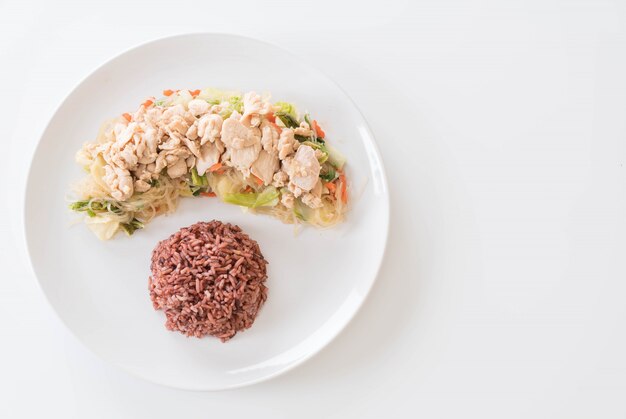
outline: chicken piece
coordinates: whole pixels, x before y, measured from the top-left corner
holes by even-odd
[[[155,165],[153,170],[155,173],[159,173],[167,166],[167,162],[165,159],[166,155],[167,155],[165,151],[163,151],[158,154],[156,161],[155,159]]]
[[[304,121],[300,123],[300,126],[294,129],[294,134],[299,135],[307,137],[311,137],[313,133],[313,132],[310,128],[309,124],[305,121]]]
[[[179,148],[180,148],[182,140],[182,136],[175,132],[172,132],[167,140],[161,143],[158,147],[159,149],[164,150],[173,150]]]
[[[252,164],[251,169],[252,173],[263,181],[265,185],[269,185],[273,180],[274,173],[278,170],[279,166],[279,161],[278,157],[276,153],[271,154],[264,150],[261,150],[256,161]]]
[[[163,109],[159,107],[153,107],[147,110],[146,110],[144,115],[143,116],[144,122],[153,126],[157,125],[157,124],[162,118],[163,113]]]
[[[295,140],[294,135],[294,130],[287,128],[282,130],[277,145],[278,150],[279,154],[279,159],[282,160],[291,155],[298,147],[299,143]]]
[[[166,108],[161,115],[160,122],[162,122],[167,125],[174,116],[179,116],[184,117],[186,112],[185,108],[181,103],[176,105],[172,106]]]
[[[140,141],[143,145],[143,148],[140,154],[138,148],[138,162],[142,164],[148,164],[155,161],[157,154],[157,146],[158,142],[157,135],[157,131],[154,127],[150,126],[146,126],[142,135]]]
[[[119,166],[129,170],[130,170],[135,168],[138,162],[138,158],[136,153],[136,149],[133,143],[129,143],[120,150],[118,154],[119,158],[123,161],[123,165]]]
[[[306,205],[311,208],[318,208],[322,207],[322,203],[321,196],[323,188],[322,182],[318,178],[317,182],[310,192],[303,194],[302,198],[302,202]]]
[[[231,148],[227,150],[228,158],[231,166],[242,172],[246,179],[250,174],[250,167],[257,159],[262,148],[260,142],[250,146],[239,148]]]
[[[208,142],[213,142],[219,137],[222,130],[223,120],[221,116],[216,114],[210,114],[202,116],[198,121],[197,124],[197,133],[201,138],[200,144],[203,145]]]
[[[139,179],[135,181],[134,186],[135,191],[140,192],[144,192],[148,191],[151,187],[150,184],[143,180],[139,180]]]
[[[274,174],[273,179],[272,185],[278,188],[283,187],[286,185],[289,179],[288,174],[283,171],[279,171]]]
[[[172,165],[168,165],[167,169],[167,173],[170,178],[174,179],[184,175],[187,173],[187,165],[185,159],[179,159]]]
[[[244,174],[244,177],[248,177],[250,173],[250,167],[257,159],[262,148],[260,143],[261,137],[261,131],[257,128],[248,128],[239,121],[237,116],[234,117],[232,116],[223,122],[221,134],[221,139],[227,148],[227,161],[232,166],[236,168]]]
[[[200,157],[200,148],[196,142],[191,140],[187,137],[183,137],[183,141],[192,154],[196,156],[196,157]]]
[[[102,179],[106,184],[109,187],[111,196],[116,200],[120,201],[124,201],[131,197],[133,193],[133,183],[132,178],[128,170],[127,170],[108,164],[104,166],[105,174]]]
[[[191,168],[195,166],[196,164],[196,160],[197,160],[196,156],[192,155],[193,156],[189,156],[186,160],[186,164],[188,168]]]
[[[284,163],[286,171],[290,179],[290,184],[292,184],[304,191],[309,191],[317,184],[321,167],[315,155],[314,149],[306,145],[301,145],[293,158],[293,159],[286,160]]]
[[[237,119],[232,117],[225,120],[222,125],[221,135],[221,139],[227,148],[234,149],[242,149],[256,144],[260,144],[261,134],[258,128],[248,128]]]
[[[187,104],[189,112],[195,117],[206,113],[209,111],[210,105],[204,100],[199,99],[196,99],[192,100]]]
[[[196,168],[199,175],[202,176],[210,167],[219,162],[220,157],[224,149],[221,141],[217,141],[214,143],[209,143],[205,144],[200,147],[200,155],[197,159],[196,164]]]
[[[132,122],[125,126],[122,124],[117,124],[114,129],[115,136],[116,140],[116,144],[120,147],[122,147],[128,142],[132,139],[134,133],[137,127],[137,122]]]
[[[295,202],[295,198],[293,194],[288,192],[282,194],[281,198],[281,202],[286,208],[291,209],[294,207]]]
[[[190,125],[182,116],[178,115],[174,115],[166,126],[165,131],[172,135],[173,131],[182,136],[185,136],[188,130]]]
[[[197,121],[190,126],[185,135],[185,136],[191,140],[196,140],[198,137],[198,130]]]
[[[278,151],[278,147],[279,133],[274,124],[273,124],[268,121],[264,120],[260,126],[262,134],[261,141],[262,146],[264,150],[270,153],[276,152]]]
[[[260,122],[260,115],[266,115],[270,109],[270,104],[262,101],[261,97],[257,93],[252,91],[244,94],[243,103],[244,112],[240,119],[241,122],[245,125],[254,126],[258,126]]]

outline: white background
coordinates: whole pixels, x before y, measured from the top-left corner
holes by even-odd
[[[626,4],[618,1],[498,1],[269,2],[241,1],[199,2],[29,2],[1,0],[0,7],[0,112],[1,126],[0,261],[3,267],[0,284],[0,417],[122,418],[161,417],[349,418],[412,417],[437,418],[626,418],[626,16]],[[109,57],[146,40],[189,31],[233,32],[273,42],[306,58],[338,82],[357,103],[374,132],[386,165],[391,193],[392,219],[388,252],[376,285],[356,319],[332,344],[306,364],[272,381],[235,391],[208,393],[180,392],[144,382],[108,366],[83,348],[55,317],[29,269],[22,231],[22,198],[28,164],[41,131],[61,100],[83,77]]]

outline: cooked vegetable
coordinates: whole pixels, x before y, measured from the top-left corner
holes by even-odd
[[[296,117],[295,119],[291,114],[283,112],[277,112],[276,111],[275,116],[279,118],[285,126],[286,127],[291,128],[295,128],[299,126],[299,122],[298,124]]]
[[[254,208],[268,206],[276,206],[279,201],[279,192],[275,187],[270,186],[260,193],[249,192],[251,193],[234,193],[226,194],[222,197],[224,201],[233,204],[250,208]]]
[[[297,121],[298,119],[298,114],[296,108],[293,104],[286,102],[279,101],[274,104],[274,106],[276,109],[275,113],[279,113],[283,114],[288,115],[294,120]]]
[[[121,223],[120,226],[125,232],[128,236],[132,235],[137,229],[141,229],[144,228],[144,224],[142,223],[138,220],[134,218],[131,222],[127,223]]]
[[[338,150],[333,147],[329,145],[325,145],[328,153],[329,159],[328,157],[328,162],[336,168],[341,170],[345,164],[346,163],[346,159]]]
[[[315,132],[318,138],[325,138],[325,133],[319,125],[316,120],[313,120],[311,126],[312,128]]]
[[[341,173],[339,177],[341,184],[341,198],[343,203],[346,204],[348,199],[347,194],[347,184],[345,174]]]
[[[301,118],[293,104],[285,102],[270,103],[266,98],[251,92],[244,94],[213,89],[193,90],[176,90],[166,89],[158,100],[149,97],[133,113],[127,113],[104,124],[94,141],[86,143],[76,156],[78,162],[89,175],[76,187],[77,199],[69,205],[70,209],[84,215],[85,221],[99,238],[108,239],[121,229],[129,235],[142,228],[156,216],[173,212],[177,207],[179,198],[197,196],[218,197],[225,202],[248,208],[252,212],[269,214],[287,223],[304,222],[325,228],[340,222],[345,214],[347,201],[346,180],[342,170],[346,159],[324,141],[325,133],[308,113]]]

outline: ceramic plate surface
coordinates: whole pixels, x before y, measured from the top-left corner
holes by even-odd
[[[388,231],[389,201],[385,173],[372,136],[358,109],[336,85],[308,63],[279,48],[257,40],[224,34],[191,34],[150,42],[126,52],[101,66],[76,87],[57,110],[43,134],[31,164],[25,202],[25,230],[32,266],[44,293],[64,323],[85,345],[105,360],[147,380],[184,389],[213,390],[237,387],[267,379],[294,367],[323,348],[346,326],[363,302],[376,277],[384,252]],[[351,209],[344,224],[329,230],[302,229],[296,236],[294,227],[265,216],[244,213],[240,208],[207,198],[183,199],[177,213],[157,218],[144,229],[129,238],[122,234],[107,242],[99,241],[84,225],[71,223],[77,217],[66,208],[71,185],[84,175],[73,156],[85,141],[93,140],[102,121],[134,109],[148,96],[159,96],[163,89],[211,87],[244,91],[270,92],[273,100],[284,100],[295,103],[300,111],[308,111],[324,126],[328,140],[348,158],[347,175],[351,182]],[[190,338],[164,329],[165,314],[152,308],[147,286],[151,252],[156,243],[179,229],[199,221],[215,219],[236,224],[258,242],[269,264],[269,297],[252,327],[225,344],[214,338]]]

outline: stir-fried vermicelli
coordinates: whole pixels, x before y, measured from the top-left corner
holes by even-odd
[[[344,218],[347,201],[347,184],[344,172],[345,158],[328,144],[326,135],[318,123],[307,114],[300,117],[294,105],[284,102],[272,103],[254,92],[243,94],[205,89],[201,90],[164,91],[161,99],[147,99],[134,114],[126,113],[104,124],[100,130],[96,141],[86,143],[75,157],[89,174],[74,188],[78,199],[70,204],[70,209],[87,214],[84,220],[100,239],[109,239],[122,229],[129,235],[143,227],[157,215],[174,212],[180,197],[217,197],[225,202],[245,207],[253,212],[271,215],[287,223],[305,223],[319,227],[333,226]]]

